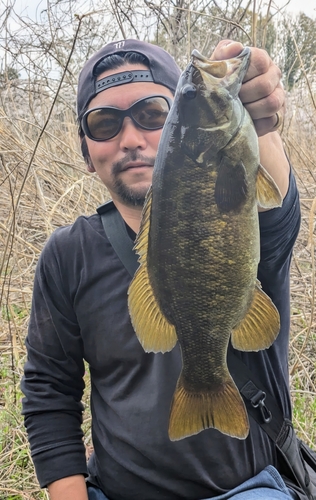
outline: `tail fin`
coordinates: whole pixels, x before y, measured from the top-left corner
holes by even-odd
[[[180,376],[172,403],[169,424],[169,437],[172,442],[196,434],[205,429],[210,428],[215,428],[221,432],[230,436],[240,439],[244,439],[248,436],[249,430],[249,425],[247,413],[244,403],[232,378],[228,379],[217,391],[211,392],[199,392],[195,393],[186,390],[183,385],[183,378]]]

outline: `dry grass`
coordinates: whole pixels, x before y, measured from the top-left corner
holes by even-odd
[[[24,340],[26,333],[31,301],[34,272],[39,253],[48,237],[55,228],[73,222],[80,214],[92,214],[98,205],[108,198],[107,191],[95,175],[87,175],[78,144],[76,125],[72,111],[55,112],[45,132],[33,159],[30,163],[41,127],[35,116],[26,118],[13,108],[13,101],[6,99],[6,111],[0,108],[0,161],[1,183],[0,200],[1,212],[0,229],[1,303],[0,328],[0,499],[27,499],[48,498],[45,492],[40,492],[31,461],[22,419],[20,415],[22,395],[18,389],[25,358]],[[46,115],[51,102],[48,98],[42,97],[43,102],[37,103],[36,115]]]
[[[30,308],[34,270],[40,252],[47,238],[55,228],[73,222],[78,215],[94,213],[96,207],[106,199],[107,193],[96,177],[86,174],[78,145],[74,117],[70,109],[60,108],[54,113],[31,162],[42,123],[40,119],[42,112],[45,117],[51,101],[43,95],[31,117],[13,106],[14,101],[6,96],[6,105],[0,111],[0,166],[1,180],[0,203],[1,209],[0,232],[1,263],[0,374],[0,499],[30,499],[47,498],[46,492],[40,492],[34,474],[20,412],[20,395],[19,384],[25,356],[24,344]],[[289,103],[288,118],[283,133],[283,138],[297,175],[301,195],[302,215],[302,227],[295,250],[292,269],[292,326],[290,364],[295,425],[304,439],[312,446],[316,441],[316,366],[315,361],[316,341],[315,292],[315,238],[314,233],[316,206],[315,158],[316,147],[313,135],[315,129],[316,113],[305,95],[304,99],[297,92]],[[87,442],[89,442],[89,415],[87,415]],[[300,109],[299,104],[305,102],[305,106]]]
[[[316,211],[316,183],[315,142],[316,110],[310,93],[304,85],[300,89],[296,89],[288,101],[288,116],[283,135],[286,148],[289,153],[295,172],[300,193],[302,214],[301,230],[295,248],[293,259],[291,275],[291,289],[292,311],[290,357],[290,368],[292,395],[294,406],[294,422],[299,434],[311,447],[315,447],[316,439],[316,362],[315,358],[316,346],[315,282],[315,233]]]

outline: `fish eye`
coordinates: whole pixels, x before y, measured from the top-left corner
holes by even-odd
[[[192,84],[187,84],[182,87],[181,92],[184,98],[188,100],[191,100],[195,98],[197,94],[197,90],[195,86]]]

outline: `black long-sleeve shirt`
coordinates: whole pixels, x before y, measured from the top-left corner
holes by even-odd
[[[197,435],[175,442],[170,441],[167,434],[170,404],[181,367],[181,358],[178,346],[166,354],[145,354],[131,326],[127,305],[127,291],[131,278],[113,250],[103,230],[100,215],[79,218],[73,225],[58,229],[50,238],[43,251],[37,266],[29,331],[26,342],[28,355],[22,387],[24,393],[23,410],[34,462],[39,481],[42,487],[56,480],[75,474],[88,474],[81,431],[84,358],[89,363],[91,378],[92,433],[95,452],[89,464],[90,480],[101,487],[109,498],[116,500],[202,499],[223,493],[258,473],[268,464],[277,465],[274,445],[258,425],[250,419],[251,430],[247,440],[237,440],[210,428]],[[291,416],[288,372],[289,316],[289,270],[292,248],[299,229],[299,199],[294,179],[291,175],[289,190],[282,207],[260,214],[261,256],[258,275],[263,287],[278,308],[281,316],[281,332],[268,351],[237,353],[275,397],[287,417]]]

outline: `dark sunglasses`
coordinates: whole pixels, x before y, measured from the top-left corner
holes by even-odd
[[[151,96],[138,100],[132,106],[125,110],[109,106],[98,107],[87,110],[83,116],[81,122],[82,129],[86,136],[92,140],[97,141],[106,141],[116,136],[120,132],[125,117],[127,116],[131,118],[135,125],[146,130],[156,130],[162,128],[165,122],[172,103],[172,98],[160,95],[155,96]]]

